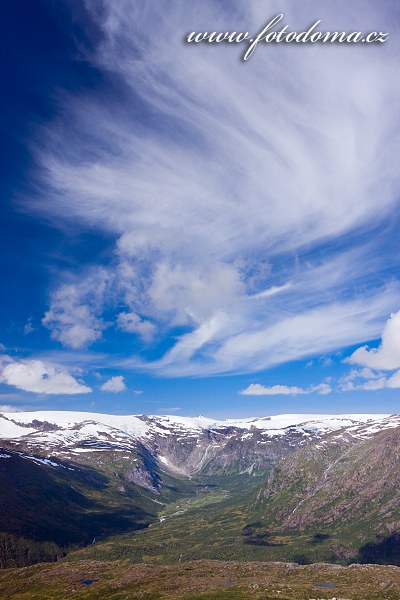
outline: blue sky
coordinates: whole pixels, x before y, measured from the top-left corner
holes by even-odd
[[[1,110],[1,211],[0,410],[71,409],[102,412],[204,414],[217,417],[261,415],[288,412],[398,412],[400,383],[399,176],[398,170],[399,36],[398,2],[351,2],[231,2],[227,11],[218,1],[187,2],[171,0],[166,11],[158,2],[96,0],[55,2],[18,0],[3,8],[0,42],[3,56]],[[244,49],[234,44],[184,44],[189,31],[257,31],[280,11],[291,30],[300,31],[321,18],[321,31],[389,31],[389,41],[383,44],[261,44],[249,61],[240,60]]]

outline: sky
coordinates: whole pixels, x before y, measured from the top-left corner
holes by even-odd
[[[291,413],[399,412],[400,380],[399,126],[399,2],[304,0],[230,2],[169,0],[165,6],[153,0],[143,3],[130,0],[35,0],[17,0],[2,7],[0,46],[2,57],[0,255],[0,413],[21,410],[75,410],[124,414],[202,414],[216,418]],[[319,19],[319,31],[389,32],[386,43],[259,43],[249,60],[243,61],[246,43],[186,43],[189,32],[248,32],[254,37],[278,13],[289,31],[303,31]]]

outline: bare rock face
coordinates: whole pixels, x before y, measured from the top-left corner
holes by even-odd
[[[130,468],[125,471],[124,476],[125,481],[135,484],[145,489],[158,493],[157,486],[158,482],[156,477],[149,470],[139,465]]]
[[[123,478],[124,480],[135,484],[143,488],[158,494],[158,491],[162,484],[161,478],[158,473],[157,464],[151,453],[143,446],[141,446],[141,453],[142,461],[133,463],[125,470],[123,472]]]

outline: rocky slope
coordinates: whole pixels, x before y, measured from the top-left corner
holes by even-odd
[[[352,437],[347,433],[327,435],[320,443],[313,444],[300,450],[277,465],[259,491],[253,507],[267,528],[299,532],[317,530],[322,538],[335,536],[342,541],[343,553],[352,556],[359,547],[364,558],[376,559],[386,554],[387,561],[400,565],[399,533],[400,529],[400,427],[374,433],[371,437],[362,435],[362,428],[358,431],[359,439]],[[362,548],[370,540],[375,542],[368,547]]]

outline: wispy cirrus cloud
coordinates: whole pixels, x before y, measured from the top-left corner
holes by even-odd
[[[205,322],[192,333],[183,336],[163,358],[146,367],[166,375],[204,375],[225,372],[255,372],[293,360],[309,356],[328,352],[334,348],[355,344],[360,336],[374,339],[381,327],[381,319],[378,315],[387,313],[397,301],[399,289],[390,287],[384,291],[347,302],[330,303],[308,310],[304,310],[298,314],[290,314],[276,306],[271,306],[269,317],[272,321],[259,319],[253,314],[251,319],[246,319],[243,315],[217,314]],[[129,359],[120,363],[126,366],[145,367],[138,359]]]
[[[288,395],[292,396],[316,393],[323,395],[331,394],[332,390],[331,386],[327,383],[324,382],[317,385],[312,385],[307,388],[303,388],[298,386],[288,386],[279,384],[270,386],[266,386],[259,384],[251,384],[245,389],[239,392],[240,395],[257,396],[263,396]]]
[[[159,19],[159,3],[105,2],[101,15],[94,0],[85,4],[104,34],[94,54],[87,57],[98,69],[111,72],[122,82],[123,96],[97,101],[93,96],[72,95],[67,98],[59,121],[52,124],[36,155],[42,170],[42,181],[53,202],[39,201],[36,208],[59,220],[60,213],[77,227],[95,227],[115,237],[113,264],[93,265],[89,277],[87,268],[54,291],[44,321],[53,338],[74,349],[99,341],[111,322],[122,331],[141,338],[146,347],[164,338],[170,347],[159,360],[126,358],[120,364],[173,376],[257,371],[276,364],[376,338],[388,313],[399,308],[400,292],[391,270],[399,263],[385,236],[367,234],[384,230],[397,206],[399,180],[394,131],[399,93],[396,58],[389,44],[376,48],[265,45],[245,64],[239,62],[240,49],[225,45],[184,46],[182,39],[189,30],[243,30],[256,31],[281,3],[269,6],[267,15],[258,2],[231,3],[228,11],[219,3],[208,0],[192,10],[183,1],[170,1],[166,18]],[[319,17],[330,28],[366,30],[379,21],[382,30],[394,27],[390,6],[380,12],[372,1],[359,4],[309,2],[306,7],[285,6],[285,19],[296,29]],[[174,328],[185,329],[175,337]]]

